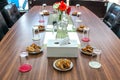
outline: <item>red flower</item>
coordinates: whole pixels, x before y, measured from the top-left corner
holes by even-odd
[[[67,9],[67,13],[69,16],[71,9],[71,7],[68,7]]]
[[[61,11],[65,11],[67,9],[67,5],[62,1],[61,0],[59,7],[59,8]]]

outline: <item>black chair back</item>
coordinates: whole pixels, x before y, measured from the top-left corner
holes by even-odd
[[[7,0],[0,0],[0,12],[4,7],[4,6],[8,4]]]
[[[1,13],[0,11],[0,42],[4,36],[8,31],[9,30],[7,25]]]
[[[0,25],[4,34],[6,34],[8,31],[9,30],[7,25],[0,11]]]
[[[7,5],[3,8],[2,13],[4,18],[9,28],[11,28],[16,21],[20,18],[20,13],[17,8],[15,4],[12,3]]]
[[[119,5],[115,3],[113,3],[110,7],[108,11],[106,13],[104,17],[103,21],[107,26],[108,24],[108,28],[109,26],[113,32],[120,38],[120,5]]]
[[[1,24],[0,25],[0,42],[4,36],[4,35]]]

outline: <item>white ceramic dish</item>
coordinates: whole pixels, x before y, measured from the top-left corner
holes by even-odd
[[[81,52],[86,55],[92,56],[96,56],[97,55],[93,52],[92,53],[83,51],[84,50],[80,49]],[[93,48],[93,51],[94,51],[95,48]]]
[[[27,52],[30,54],[34,54],[32,55],[37,54],[38,54],[44,51],[43,50],[42,47],[39,52]]]
[[[72,69],[73,67],[73,63],[71,61],[70,68],[66,69],[63,70],[55,66],[57,65],[55,65],[56,63],[59,59],[58,59],[53,62],[53,66],[56,70],[61,71],[68,71]]]

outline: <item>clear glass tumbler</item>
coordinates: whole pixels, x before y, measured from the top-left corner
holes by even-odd
[[[32,68],[32,67],[28,62],[28,52],[21,52],[20,55],[20,62],[19,71],[25,73],[23,72],[27,72],[31,70]]]
[[[89,27],[87,27],[83,29],[83,35],[81,41],[81,46],[84,47],[88,45],[89,45],[89,41],[90,41],[89,37],[89,33],[90,31]]]
[[[38,26],[33,26],[32,30],[33,38],[31,39],[36,40],[40,40],[39,31]]]
[[[43,12],[44,12],[45,9],[46,11],[47,4],[45,3],[43,4],[42,5],[43,10],[42,8]]]
[[[85,27],[83,30],[83,36],[82,40],[85,41],[89,41],[89,37],[90,29],[89,27]]]
[[[39,12],[39,23],[43,22],[42,23],[44,22],[44,13],[43,12]]]
[[[89,66],[92,68],[100,68],[101,66],[100,59],[101,57],[101,53],[102,51],[98,49],[94,49],[93,52],[91,61],[89,62]]]
[[[77,12],[79,10],[80,4],[76,4]]]
[[[82,22],[81,17],[82,13],[81,12],[77,12],[77,16],[76,19],[77,17],[76,22]]]
[[[28,54],[28,52],[21,52],[20,55],[20,63],[21,65],[26,64],[28,64],[27,60]]]

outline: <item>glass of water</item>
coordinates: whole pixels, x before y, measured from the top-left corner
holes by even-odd
[[[102,51],[98,49],[94,49],[93,52],[91,61],[89,62],[89,66],[92,68],[100,68],[101,66],[100,59],[101,57],[101,53]]]
[[[77,11],[78,9],[79,11],[80,4],[76,4]]]
[[[21,65],[26,64],[28,64],[27,60],[28,54],[27,52],[21,52],[20,55],[20,63]]]
[[[30,64],[29,63],[27,58],[28,56],[28,52],[21,52],[20,55],[20,62],[19,71],[25,73],[23,72],[27,72],[31,70],[32,69],[32,65]]]
[[[76,22],[82,22],[81,17],[82,13],[81,12],[77,12],[77,16],[76,19],[77,17]]]
[[[39,31],[38,26],[33,26],[32,28],[32,32],[33,38],[31,39],[36,40],[40,40]]]
[[[45,2],[43,5],[42,3],[42,8],[43,12],[46,11],[47,4]]]

